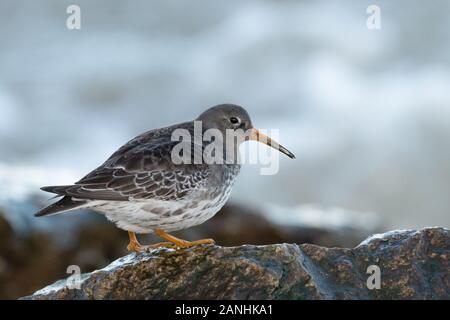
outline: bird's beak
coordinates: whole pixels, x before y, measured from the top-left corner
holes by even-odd
[[[252,140],[260,142],[269,146],[283,153],[292,159],[296,158],[295,157],[294,154],[278,143],[277,142],[266,135],[262,133],[257,129],[253,127],[250,131],[250,133],[247,137],[248,140]]]

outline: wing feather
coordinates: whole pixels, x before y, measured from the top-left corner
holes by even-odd
[[[73,185],[44,187],[43,190],[55,193],[59,195],[66,195],[74,198],[98,200],[123,201],[155,198],[165,200],[179,199],[188,195],[192,188],[198,187],[205,182],[205,166],[202,174],[198,174],[198,165],[195,169],[191,166],[176,166],[170,159],[171,150],[179,141],[171,141],[170,136],[175,127],[168,127],[158,130],[152,130],[135,138],[117,150],[107,161],[84,177]]]

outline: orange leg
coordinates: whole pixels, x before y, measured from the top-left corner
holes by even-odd
[[[128,231],[130,242],[127,247],[128,252],[129,251],[136,252],[142,252],[146,250],[147,249],[153,249],[161,247],[174,247],[175,245],[171,242],[162,242],[150,245],[141,245],[138,241],[135,233],[133,232]]]
[[[199,245],[206,244],[215,244],[215,241],[212,239],[204,239],[193,241],[188,241],[181,239],[178,238],[167,233],[160,229],[155,229],[154,232],[156,235],[172,243],[176,246],[180,248],[187,248]]]

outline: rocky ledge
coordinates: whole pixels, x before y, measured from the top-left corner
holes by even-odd
[[[417,231],[395,231],[370,237],[354,248],[328,248],[307,244],[280,244],[260,246],[247,245],[236,247],[205,246],[182,250],[162,249],[140,254],[131,254],[117,260],[103,269],[81,275],[78,289],[68,288],[75,282],[61,280],[23,299],[450,299],[450,230],[442,228],[428,228]]]

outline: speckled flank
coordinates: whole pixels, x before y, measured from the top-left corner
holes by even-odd
[[[188,195],[182,199],[167,200],[151,199],[128,201],[98,201],[92,202],[90,208],[104,214],[109,220],[113,222],[121,229],[138,233],[152,233],[154,229],[161,229],[168,232],[185,229],[202,223],[213,217],[223,206],[229,197],[236,177],[240,168],[237,164],[226,168],[219,177],[211,175],[204,175],[211,178],[205,179],[202,186],[190,191]],[[214,183],[218,179],[222,180],[220,184]]]

